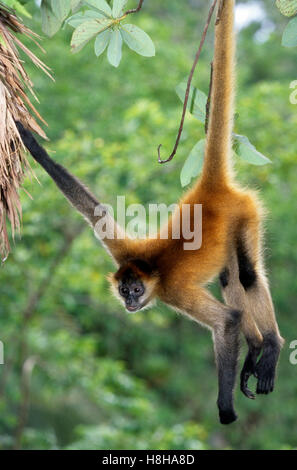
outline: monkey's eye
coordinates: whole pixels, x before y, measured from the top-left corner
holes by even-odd
[[[121,287],[120,290],[120,294],[123,296],[127,296],[129,292],[129,289],[125,287]]]
[[[139,296],[143,294],[143,289],[140,287],[135,287],[134,289],[134,293],[138,295]]]

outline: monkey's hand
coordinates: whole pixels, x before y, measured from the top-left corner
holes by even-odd
[[[250,345],[249,350],[247,355],[241,372],[240,379],[240,388],[242,392],[247,398],[252,399],[256,398],[254,394],[249,390],[248,385],[248,381],[251,376],[256,374],[256,365],[257,359],[261,352],[261,348]]]

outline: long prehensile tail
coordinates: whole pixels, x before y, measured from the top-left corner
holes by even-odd
[[[211,97],[210,121],[207,136],[205,155],[205,161],[202,176],[202,183],[209,187],[217,187],[227,182],[232,172],[232,136],[233,126],[234,104],[235,49],[234,14],[235,4],[235,0],[220,0],[218,17],[215,34],[215,50],[213,66],[213,79]]]

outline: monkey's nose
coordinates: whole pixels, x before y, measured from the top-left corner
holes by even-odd
[[[138,308],[138,303],[136,302],[135,301],[132,297],[128,297],[126,300],[126,306],[127,310],[133,312],[131,311],[136,311]]]

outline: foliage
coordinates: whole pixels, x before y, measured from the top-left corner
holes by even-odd
[[[30,168],[24,153],[24,148],[14,121],[16,119],[21,120],[26,127],[45,138],[45,134],[36,121],[36,115],[42,122],[42,118],[30,100],[32,96],[36,98],[33,89],[33,85],[24,67],[24,62],[20,55],[20,51],[41,70],[51,78],[48,67],[33,54],[30,49],[23,44],[20,38],[30,38],[32,42],[36,43],[39,37],[27,27],[4,5],[0,2],[0,129],[0,253],[0,261],[5,260],[10,250],[9,238],[7,232],[7,223],[9,219],[13,238],[15,231],[20,231],[21,208],[19,196],[19,189],[22,183],[25,173]]]
[[[4,0],[6,1],[2,3],[6,4],[9,7],[15,10],[17,14],[21,15],[27,18],[31,18],[31,16],[29,12],[25,6],[22,4],[26,2],[22,2],[19,0]]]
[[[289,22],[284,31],[282,39],[282,45],[286,47],[293,47],[297,46],[297,16]],[[297,0],[276,0],[276,4],[282,14],[289,17],[295,16],[297,13]]]
[[[66,23],[75,28],[71,41],[71,47],[73,52],[79,52],[90,40],[95,38],[95,52],[96,56],[101,55],[107,47],[107,56],[109,63],[115,67],[118,67],[122,57],[122,47],[123,41],[127,44],[130,49],[143,56],[150,57],[155,55],[155,47],[150,37],[140,28],[132,24],[127,24],[123,23],[127,16],[124,12],[127,0],[113,0],[112,8],[105,0],[89,0],[85,2],[88,9],[84,8],[67,19]],[[50,4],[48,0],[42,0],[41,6],[43,31],[49,36],[53,36],[60,28],[62,24],[69,14],[71,9],[73,13],[81,6],[81,2],[72,2],[69,0],[52,0]]]
[[[127,315],[109,293],[105,275],[114,268],[109,257],[99,245],[88,228],[79,233],[82,220],[70,207],[42,169],[33,164],[40,186],[27,178],[26,189],[33,199],[21,192],[24,215],[22,240],[16,240],[13,252],[0,271],[0,337],[5,347],[5,365],[0,367],[0,449],[15,447],[24,395],[21,388],[22,356],[38,358],[31,380],[28,416],[20,436],[21,446],[26,449],[84,448],[119,449],[157,448],[164,449],[284,449],[297,447],[296,367],[289,363],[290,344],[296,337],[296,269],[297,265],[295,203],[297,197],[296,132],[297,121],[296,106],[289,103],[290,83],[295,78],[296,50],[279,46],[284,20],[267,0],[267,15],[275,21],[275,30],[264,43],[256,40],[260,25],[254,24],[240,32],[238,53],[239,81],[237,99],[237,125],[241,133],[249,136],[254,145],[270,157],[274,165],[250,166],[242,159],[235,159],[239,181],[261,190],[263,199],[270,212],[267,222],[267,266],[281,330],[286,342],[281,358],[276,389],[271,396],[258,396],[255,401],[248,401],[237,389],[235,396],[239,421],[229,427],[218,425],[216,404],[217,381],[210,335],[206,330],[160,305],[151,310],[135,315]],[[180,110],[180,103],[173,90],[187,76],[197,43],[192,31],[200,30],[208,5],[200,1],[161,0],[163,2],[147,2],[147,8],[137,18],[137,24],[155,38],[158,53],[152,62],[134,54],[111,73],[109,64],[101,56],[94,62],[89,44],[79,54],[69,55],[70,28],[66,29],[42,44],[47,51],[46,61],[55,73],[56,83],[52,83],[31,65],[27,65],[41,103],[38,108],[49,124],[47,132],[51,139],[47,147],[52,156],[88,184],[103,202],[116,204],[116,195],[126,194],[126,203],[175,202],[182,192],[178,180],[183,162],[193,146],[205,133],[194,117],[188,112],[181,148],[169,165],[158,165],[156,147],[161,142],[169,149],[175,137]],[[196,85],[207,94],[212,46],[210,39],[203,54]],[[31,27],[39,32],[40,12],[31,2],[27,7],[32,17]]]
[[[69,25],[75,28],[71,40],[71,44],[72,52],[79,52],[91,39],[95,39],[95,52],[96,56],[101,55],[107,47],[107,56],[109,63],[117,68],[122,58],[122,46],[123,42],[133,51],[145,57],[151,57],[155,55],[155,47],[153,42],[147,33],[137,26],[133,24],[127,24],[127,15],[123,14],[128,0],[113,0],[112,7],[107,0],[90,0],[86,1],[76,0],[41,0],[40,6],[42,26],[42,30],[47,36],[52,37],[59,31],[64,24]],[[10,7],[16,10],[17,13],[26,17],[31,17],[27,7],[22,3],[27,3],[31,0],[6,0],[5,3]]]
[[[297,16],[291,20],[288,24],[283,34],[282,42],[283,46],[288,47],[292,47],[297,46]]]
[[[136,25],[125,24],[127,15],[123,12],[129,0],[41,0],[40,5],[42,28],[43,32],[50,37],[56,34],[63,25],[69,25],[75,28],[71,41],[72,52],[79,52],[90,40],[95,38],[95,53],[98,57],[108,48],[107,57],[111,65],[118,67],[122,56],[122,46],[123,40],[130,49],[143,56],[150,57],[155,55],[155,47],[150,37]],[[285,47],[296,47],[296,18],[292,18],[284,32],[282,42]],[[282,14],[288,17],[296,16],[297,11],[297,0],[276,0],[276,5]],[[26,17],[31,17],[26,4],[33,0],[5,0],[8,6],[15,9],[17,13]]]
[[[283,15],[290,17],[295,15],[296,13],[297,15],[297,0],[276,0],[276,4],[279,9]]]
[[[205,139],[201,139],[194,146],[186,160],[180,175],[181,184],[183,187],[189,184],[193,178],[199,175],[203,167],[205,144]],[[234,145],[234,149],[237,155],[250,164],[261,166],[271,162],[268,158],[263,155],[252,145],[247,137],[242,135],[234,134],[233,137]],[[204,92],[193,86],[191,86],[189,95],[188,108],[191,114],[204,124],[206,120],[206,111],[207,97]],[[187,84],[183,82],[176,87],[176,92],[182,102],[184,102]]]

